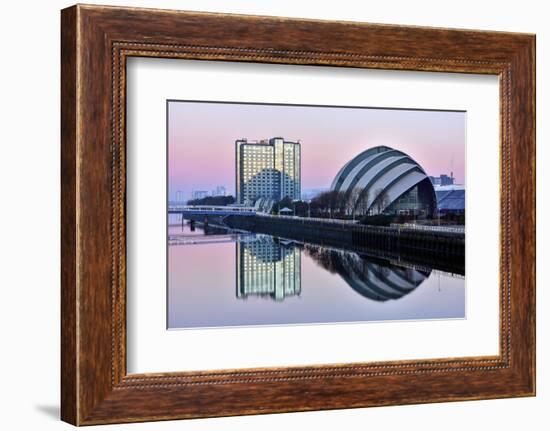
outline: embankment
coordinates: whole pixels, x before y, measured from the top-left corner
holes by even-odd
[[[271,235],[298,241],[347,249],[356,252],[430,267],[459,274],[464,274],[464,262],[465,238],[464,233],[440,231],[432,231],[423,229],[361,225],[347,221],[265,215],[247,216],[231,215],[224,219],[225,224],[232,228]]]

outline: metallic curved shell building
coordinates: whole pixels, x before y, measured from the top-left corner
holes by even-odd
[[[432,216],[438,207],[434,188],[424,169],[414,160],[409,156],[401,151],[385,146],[378,146],[366,150],[352,159],[342,167],[331,184],[331,191],[340,193],[342,202],[352,202],[351,208],[354,213],[375,215],[380,214],[412,214]]]

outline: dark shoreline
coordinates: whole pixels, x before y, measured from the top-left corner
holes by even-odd
[[[363,254],[384,258],[397,262],[403,261],[413,265],[419,265],[463,275],[465,274],[465,233],[449,232],[436,232],[406,228],[370,226],[351,223],[340,223],[336,221],[278,216],[267,216],[257,215],[253,217],[247,216],[232,215],[224,218],[223,223],[231,228],[270,235],[318,245],[332,246]]]

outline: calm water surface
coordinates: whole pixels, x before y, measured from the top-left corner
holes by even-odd
[[[238,233],[218,228],[204,229],[198,225],[192,230],[187,222],[183,227],[171,217],[168,235],[168,325],[169,329],[211,327],[376,321],[385,320],[465,318],[465,281],[463,276],[445,273],[427,268],[418,269],[392,264],[386,260],[363,256],[345,250],[297,243],[262,234]]]

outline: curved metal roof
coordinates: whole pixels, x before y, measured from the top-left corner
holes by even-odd
[[[356,203],[364,201],[364,206],[369,210],[380,197],[384,195],[384,201],[378,211],[382,211],[410,189],[428,177],[422,167],[409,156],[401,151],[385,146],[377,146],[364,151],[345,164],[336,176],[331,185],[331,190],[344,193],[345,200],[349,199],[353,190],[357,191],[353,197]]]

